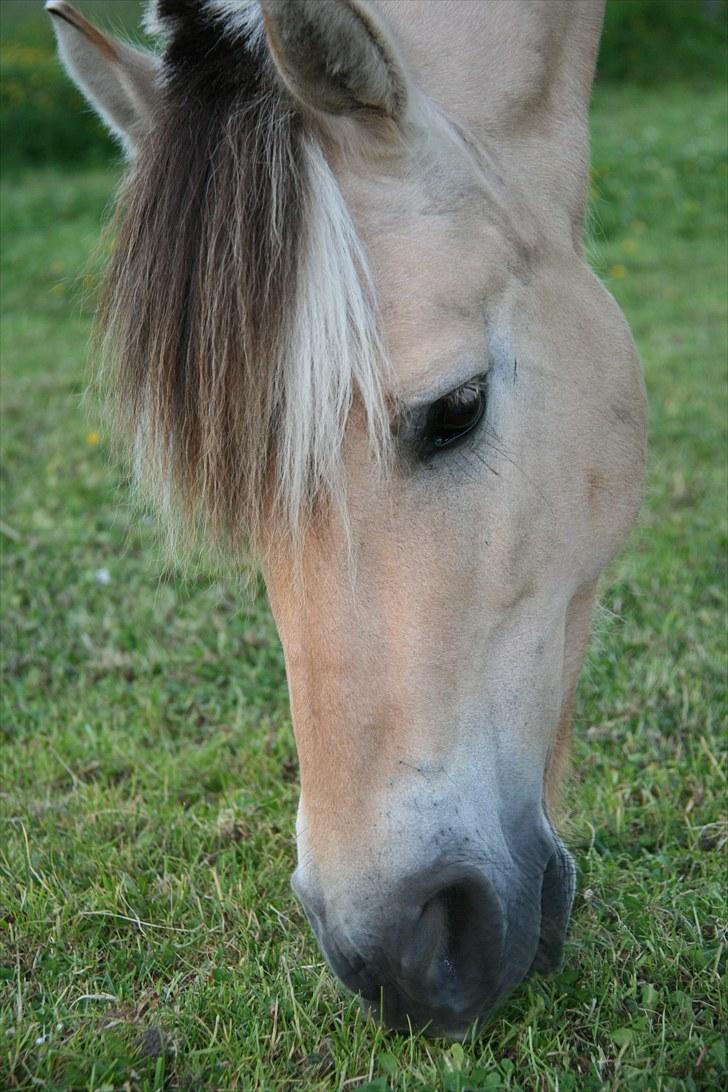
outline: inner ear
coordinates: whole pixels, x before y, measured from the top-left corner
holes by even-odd
[[[69,75],[112,132],[121,139],[130,155],[149,129],[158,98],[162,63],[159,57],[104,34],[64,0],[46,0],[46,11],[52,19],[60,56]]]
[[[357,0],[260,0],[269,47],[280,76],[294,97],[313,110],[336,115],[350,115],[365,111],[373,112],[397,121],[403,115],[407,101],[406,79],[392,43],[366,7]]]

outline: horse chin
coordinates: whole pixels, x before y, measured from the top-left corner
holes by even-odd
[[[440,1023],[433,1017],[419,1019],[409,1012],[396,1015],[389,1010],[383,1011],[381,1005],[360,995],[359,1000],[365,1014],[395,1033],[416,1033],[432,1039],[446,1039],[463,1042],[480,1034],[486,1025],[491,1009],[484,1015],[477,1015],[464,1022],[447,1021]]]
[[[455,1015],[452,1010],[426,1013],[419,1011],[417,1006],[399,1004],[394,1009],[391,999],[385,1005],[360,994],[359,999],[365,1013],[394,1033],[420,1033],[426,1037],[459,1041],[474,1040],[484,1032],[490,1021],[523,979],[519,979],[499,989],[497,993],[476,1007],[464,1009]]]

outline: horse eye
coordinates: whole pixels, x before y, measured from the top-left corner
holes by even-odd
[[[486,406],[486,389],[485,378],[472,380],[446,395],[430,406],[427,415],[424,438],[426,446],[433,452],[456,444],[476,428],[483,416]]]

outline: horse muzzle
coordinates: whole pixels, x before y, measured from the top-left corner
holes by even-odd
[[[462,862],[462,854],[450,857],[459,863],[437,863],[402,882],[385,902],[362,891],[356,904],[337,912],[336,901],[315,896],[297,871],[292,884],[306,911],[321,948],[335,974],[349,989],[361,995],[367,1009],[391,1028],[421,1030],[429,1034],[461,1038],[491,1014],[532,969],[547,973],[559,968],[574,891],[574,867],[570,856],[555,835],[545,866],[508,877],[508,869]]]

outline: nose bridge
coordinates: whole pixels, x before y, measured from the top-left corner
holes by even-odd
[[[497,839],[494,821],[527,796],[536,798],[541,792],[549,722],[555,719],[549,678],[560,678],[549,653],[542,654],[527,603],[520,606],[515,617],[499,626],[489,614],[476,609],[461,573],[455,605],[452,599],[453,567],[438,555],[416,574],[382,535],[373,556],[357,557],[353,580],[340,564],[340,543],[332,543],[333,556],[312,550],[305,575],[305,595],[292,581],[284,564],[265,572],[284,649],[308,830],[308,850],[326,866],[348,870],[351,856],[367,856],[372,841],[388,845],[394,853],[404,838],[417,842],[422,827],[436,840],[447,836],[439,817],[449,812],[469,838],[488,825]],[[485,820],[467,813],[473,809],[487,814]]]
[[[387,595],[387,574],[382,566],[374,575],[359,557],[351,574],[342,563],[343,546],[334,542],[331,556],[323,557],[312,550],[303,589],[295,586],[281,567],[265,573],[284,651],[294,731],[300,760],[302,790],[312,836],[327,844],[339,836],[355,837],[357,827],[371,827],[371,802],[379,800],[387,783],[398,778],[398,761],[413,753],[424,753],[430,745],[432,732],[422,731],[421,707],[427,670],[427,651],[421,641],[421,618],[410,617],[417,596],[407,596],[401,588]],[[413,746],[410,736],[420,727],[418,746]]]
[[[550,736],[558,719],[563,641],[556,627],[543,639],[533,638],[533,628],[493,636],[486,647],[450,647],[437,659],[426,644],[415,648],[420,632],[406,631],[403,635],[349,632],[341,618],[338,626],[315,635],[308,629],[283,635],[294,725],[301,766],[302,788],[312,822],[333,833],[350,830],[354,810],[367,828],[393,813],[409,823],[408,810],[415,812],[451,794],[455,809],[467,810],[470,802],[507,812],[527,798],[539,799]]]
[[[538,755],[529,756],[521,738],[516,745],[500,723],[459,723],[448,747],[433,747],[424,724],[420,735],[410,726],[399,733],[387,717],[370,722],[343,721],[327,731],[312,717],[307,744],[315,744],[315,751],[301,747],[302,787],[298,831],[302,872],[316,873],[312,880],[335,900],[347,902],[349,892],[358,891],[361,876],[376,876],[382,889],[395,889],[403,876],[462,857],[486,868],[490,861],[497,871],[492,880],[499,889],[502,877],[512,873],[550,841],[543,813],[543,764]]]
[[[508,823],[510,814],[527,804],[540,805],[544,769],[551,732],[558,718],[560,671],[556,653],[541,654],[534,639],[525,651],[525,641],[503,640],[503,648],[490,648],[482,666],[474,667],[472,650],[448,657],[450,669],[432,669],[425,649],[419,662],[413,652],[389,658],[389,644],[355,642],[355,646],[300,640],[285,647],[294,725],[301,766],[302,791],[313,832],[326,841],[355,834],[357,825],[367,832],[382,829],[382,837],[396,840],[404,829],[435,826],[447,812],[472,829],[500,816]]]

